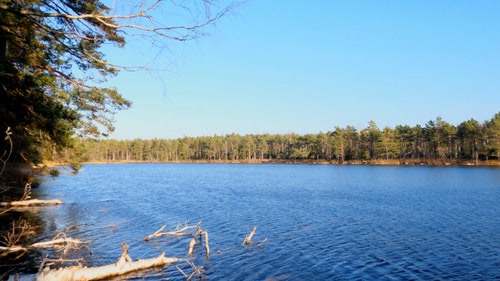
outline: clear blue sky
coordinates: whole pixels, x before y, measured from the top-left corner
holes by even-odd
[[[500,111],[500,0],[478,0],[362,1],[354,0],[344,1],[326,0],[320,1],[292,0],[282,1],[252,0],[221,20],[210,36],[180,44],[175,43],[158,60],[167,71],[152,75],[146,72],[124,72],[110,81],[123,95],[134,102],[132,109],[116,114],[116,131],[110,137],[120,139],[176,138],[186,136],[205,136],[230,134],[293,133],[301,134],[325,132],[340,126],[352,125],[360,129],[366,127],[370,120],[374,120],[380,129],[387,126],[424,124],[438,116],[455,125],[472,118],[482,122]],[[118,64],[135,64],[147,56],[149,50],[131,47],[118,57],[109,56]]]

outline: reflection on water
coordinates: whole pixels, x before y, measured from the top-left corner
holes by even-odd
[[[491,280],[500,278],[500,214],[497,206],[500,201],[500,170],[487,168],[435,167],[395,167],[296,165],[139,164],[88,165],[76,176],[63,175],[54,181],[44,183],[38,191],[42,197],[63,199],[68,204],[44,210],[41,215],[46,223],[44,238],[63,231],[69,236],[90,242],[85,257],[88,265],[97,266],[115,262],[121,253],[120,244],[126,241],[130,247],[129,254],[133,259],[155,257],[164,251],[168,256],[187,257],[188,238],[161,237],[145,243],[143,238],[165,224],[172,230],[177,224],[202,222],[202,227],[208,230],[212,255],[206,260],[203,247],[196,248],[193,263],[206,269],[207,278],[213,280],[418,280],[440,279],[461,280]],[[174,266],[127,276],[133,280],[186,280]],[[253,226],[258,226],[254,241],[269,240],[260,247],[241,248],[241,243]],[[190,266],[180,262],[179,267],[189,273]]]

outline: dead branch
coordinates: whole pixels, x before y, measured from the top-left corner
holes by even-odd
[[[202,278],[205,272],[205,270],[203,266],[200,266],[198,267],[190,261],[186,260],[187,263],[193,268],[193,272],[189,275],[186,274],[182,269],[177,266],[176,267],[186,278],[186,280],[190,280],[196,275],[199,277],[197,278]]]
[[[210,252],[208,240],[208,231],[204,231],[205,243],[206,256],[209,257]]]
[[[246,246],[244,245],[249,245],[253,243],[252,239],[256,231],[257,226],[254,226],[251,231],[245,238],[241,246],[244,247]]]
[[[8,247],[4,246],[0,246],[0,253],[1,251],[0,257],[3,257],[9,255],[9,254],[18,253],[18,256],[14,259],[16,259],[19,257],[20,257],[25,254],[28,250],[27,248],[20,246],[10,246]]]
[[[128,254],[128,244],[124,242],[121,247],[122,249],[122,254],[118,261],[119,264],[120,262],[121,261],[128,262],[132,262],[132,260]]]
[[[190,226],[186,223],[183,227],[177,226],[175,230],[167,232],[162,232],[166,225],[163,226],[154,233],[147,236],[143,238],[144,241],[148,241],[149,239],[164,236],[189,236],[194,234],[187,231],[190,229],[197,228],[199,228],[200,223],[202,222],[198,222],[196,225]]]
[[[208,241],[208,231],[201,229],[201,227],[198,227],[196,231],[193,234],[193,236],[189,243],[188,248],[188,255],[192,255],[194,251],[194,246],[196,245],[197,241],[197,236],[199,236],[200,242],[200,244],[202,239],[204,236],[205,242],[205,247],[206,255],[208,258],[210,251]]]
[[[68,238],[58,238],[60,239],[55,239],[50,241],[42,242],[35,243],[28,247],[33,248],[47,248],[62,247],[64,248],[70,246],[84,244],[82,243],[85,243],[78,239]]]
[[[261,247],[267,240],[267,237],[265,238],[260,242],[257,244],[257,247]]]
[[[5,140],[7,140],[9,143],[9,149],[4,151],[0,157],[0,175],[2,175],[6,167],[7,163],[7,162],[12,154],[13,148],[13,144],[11,136],[13,134],[12,133],[9,126],[5,132],[6,135]]]
[[[179,270],[177,271],[180,271],[187,279],[188,277],[188,275],[178,266],[175,267]]]
[[[188,255],[192,255],[194,250],[194,246],[196,245],[196,239],[194,236],[190,241],[188,247]]]
[[[173,257],[171,258],[165,257],[164,253],[157,257],[148,259],[132,261],[132,260],[128,254],[128,245],[125,243],[122,244],[122,254],[116,263],[103,266],[93,267],[83,267],[80,265],[53,270],[48,267],[44,268],[37,276],[36,281],[56,281],[79,280],[98,280],[110,277],[123,275],[132,272],[162,266],[166,266],[172,263],[181,261],[181,259]]]
[[[157,237],[159,236],[161,232],[166,226],[167,225],[164,225],[161,227],[155,232],[143,238],[144,241],[147,241],[152,238]]]
[[[25,240],[32,235],[33,235],[33,232],[31,227],[26,220],[21,220],[17,221],[12,221],[12,226],[10,230],[7,234],[2,237],[4,241],[2,243],[8,247],[12,246],[16,246],[17,244],[21,243],[21,241]]]
[[[31,185],[30,183],[26,183],[24,188],[24,192],[23,195],[19,201],[25,201],[31,199]]]
[[[7,246],[0,246],[0,257],[8,254],[15,253],[19,253],[19,257],[20,256],[27,252],[31,250],[37,249],[52,248],[59,250],[63,250],[65,252],[73,248],[78,248],[78,246],[85,243],[78,239],[67,238],[64,233],[60,233],[55,236],[53,240],[42,242],[35,243],[27,246],[22,246],[18,245],[20,241],[31,234],[31,227],[26,223],[20,226],[13,223],[13,227],[11,231],[6,235],[4,237],[5,242],[3,243]]]

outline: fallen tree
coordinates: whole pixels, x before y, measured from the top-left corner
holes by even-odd
[[[99,280],[115,276],[117,276],[133,272],[153,268],[166,266],[172,263],[182,261],[182,259],[171,257],[165,257],[164,253],[160,254],[158,257],[133,261],[128,254],[128,245],[125,243],[122,244],[122,254],[116,263],[95,267],[84,267],[80,265],[57,269],[51,269],[48,267],[44,268],[37,276],[36,281],[60,281],[75,280],[73,281],[82,280]]]

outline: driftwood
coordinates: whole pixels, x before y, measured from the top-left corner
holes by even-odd
[[[29,199],[31,200],[26,200],[7,202],[0,202],[0,207],[30,207],[34,206],[53,205],[57,205],[64,204],[64,202],[60,200],[56,199],[43,200],[37,199]]]
[[[83,267],[80,265],[57,269],[52,270],[48,268],[44,268],[37,276],[36,281],[60,281],[75,280],[73,281],[82,280],[99,280],[115,276],[117,276],[137,271],[168,265],[172,263],[182,261],[178,258],[171,258],[165,257],[164,253],[155,258],[146,259],[133,261],[128,254],[128,245],[125,243],[122,244],[122,254],[116,263],[108,265],[96,267]]]

